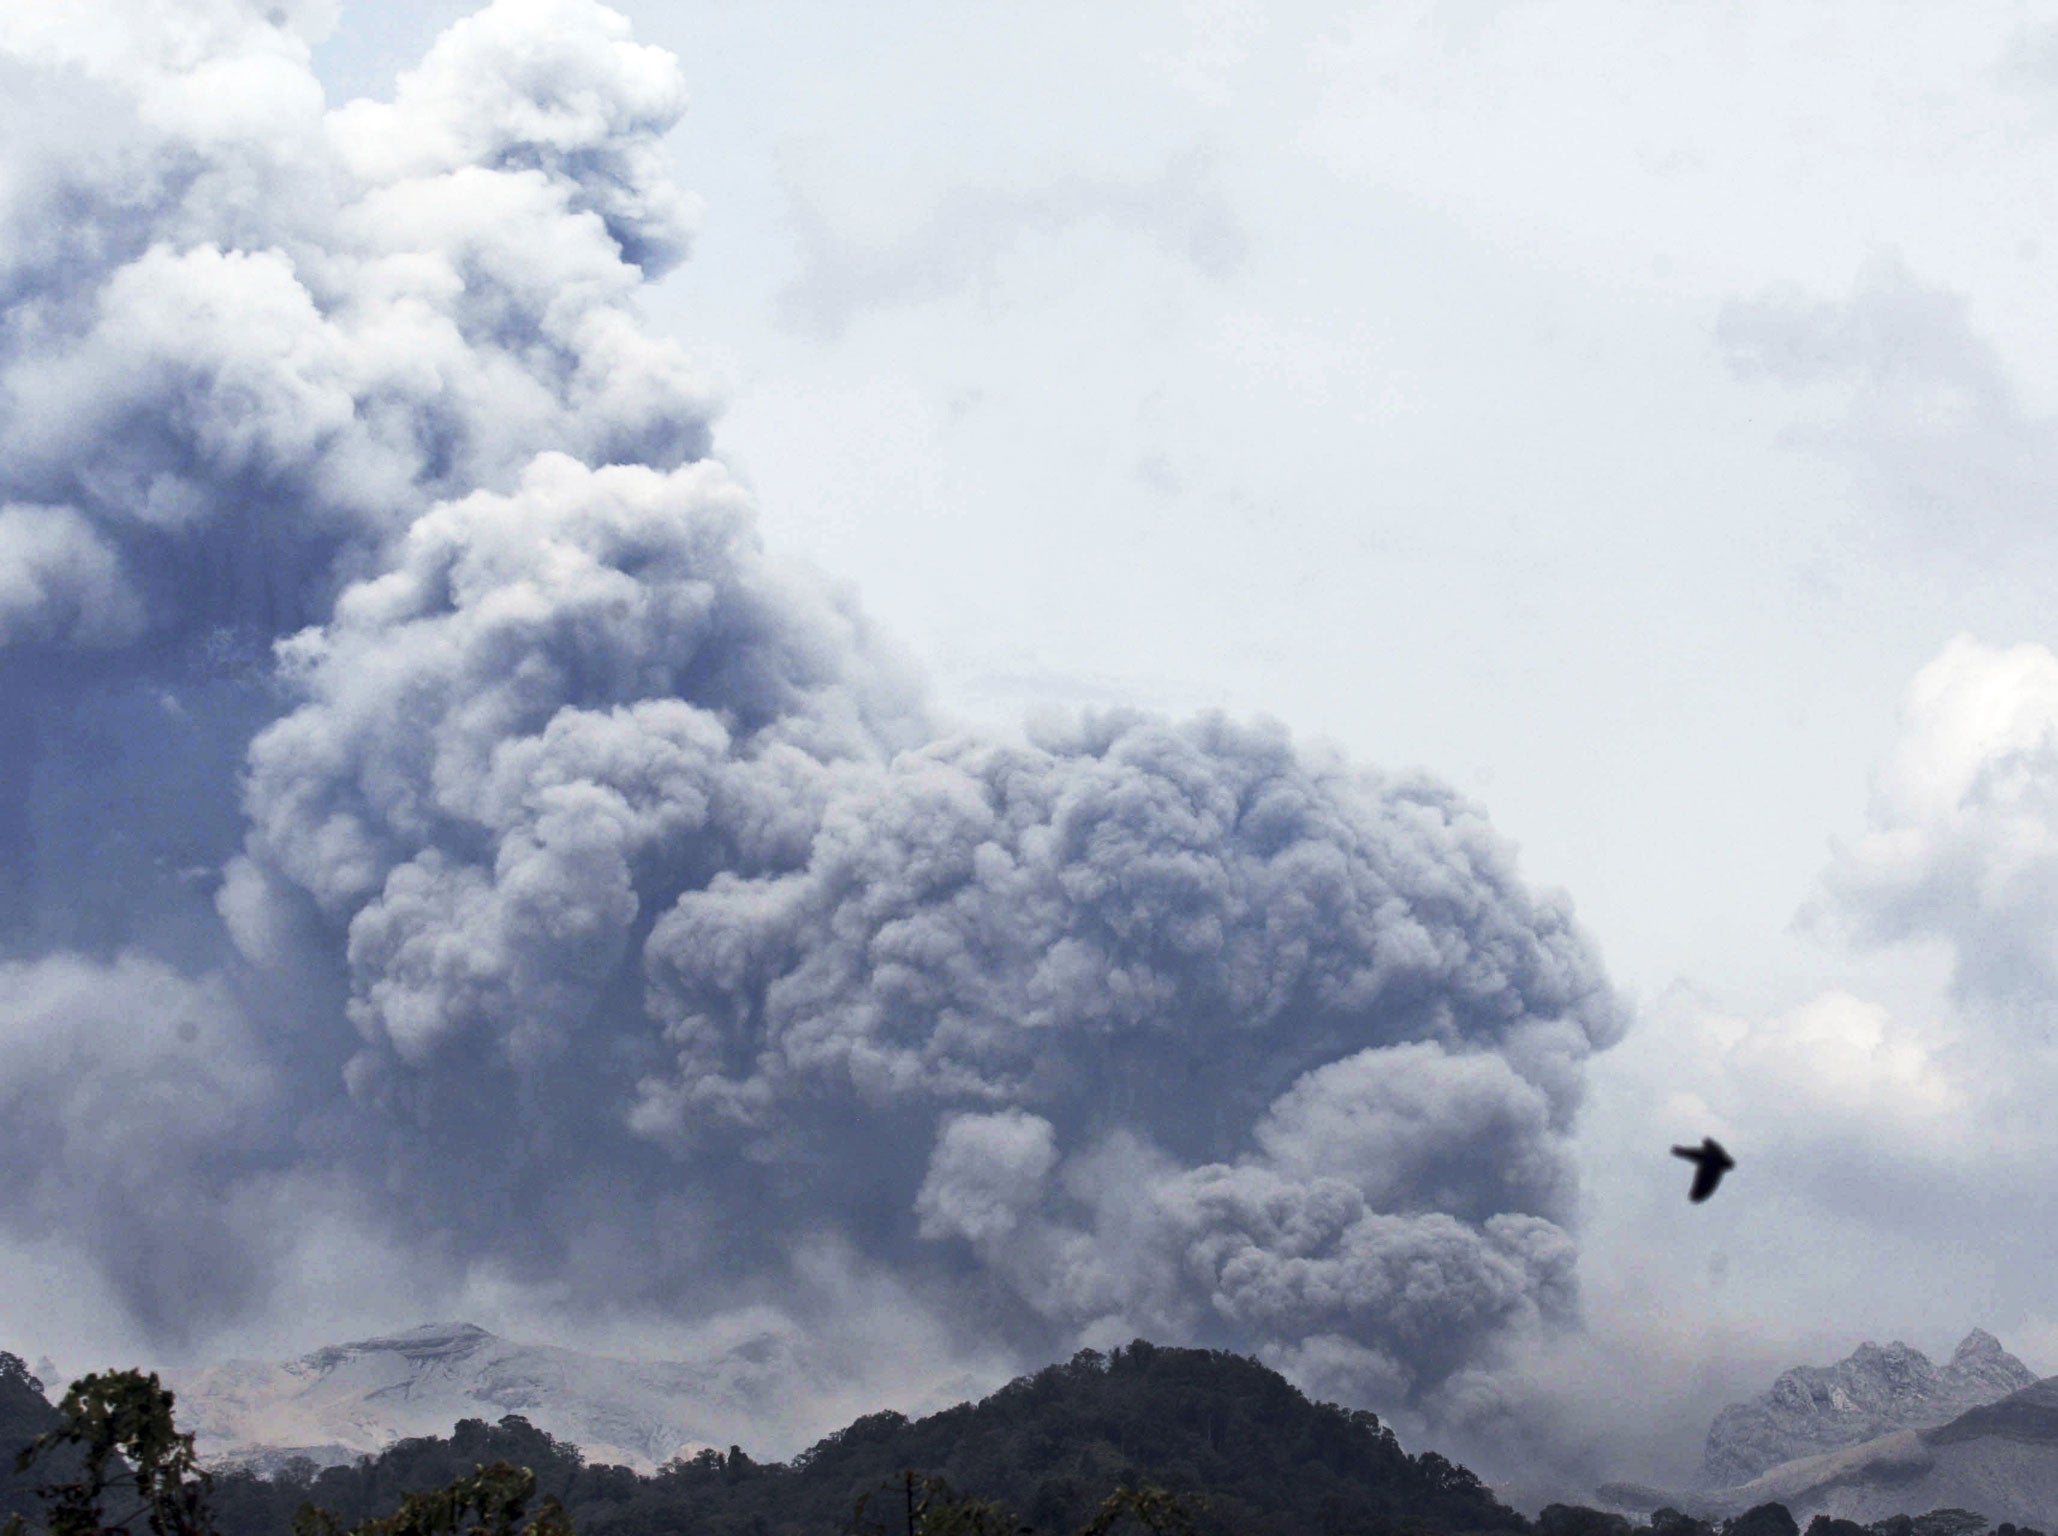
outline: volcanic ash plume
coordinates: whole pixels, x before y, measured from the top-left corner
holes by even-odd
[[[448,31],[390,101],[325,109],[292,18],[221,2],[138,6],[122,27],[36,6],[0,25],[19,134],[5,138],[0,405],[0,748],[9,1177],[0,1204],[8,1240],[65,1243],[164,1338],[262,1318],[296,1257],[294,1210],[408,1258],[407,1298],[492,1278],[536,1306],[702,1322],[751,1306],[829,1332],[832,1297],[908,1313],[910,1337],[1000,1340],[1022,1360],[1139,1334],[1258,1350],[1330,1390],[1380,1404],[1415,1399],[1573,1304],[1569,1138],[1587,1056],[1619,1033],[1618,1005],[1563,902],[1527,891],[1481,813],[1431,780],[1381,778],[1296,749],[1277,727],[1113,714],[1001,739],[941,732],[896,656],[848,602],[767,554],[748,498],[709,456],[708,401],[683,352],[638,327],[635,292],[682,254],[690,202],[668,182],[662,139],[684,104],[676,63],[584,0],[502,0]],[[88,1133],[147,1078],[150,1109],[98,1144]],[[187,1259],[123,1234],[179,1231]]]

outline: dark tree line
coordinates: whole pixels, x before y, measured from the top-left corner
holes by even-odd
[[[988,1399],[916,1420],[889,1411],[863,1417],[785,1463],[757,1463],[737,1447],[676,1459],[651,1475],[586,1459],[519,1416],[460,1422],[450,1435],[409,1439],[348,1466],[320,1468],[303,1459],[266,1478],[246,1469],[206,1474],[173,1421],[173,1397],[154,1377],[123,1371],[80,1379],[54,1409],[16,1358],[0,1353],[0,1446],[27,1445],[19,1459],[0,1458],[0,1510],[18,1513],[11,1536],[436,1536],[1111,1536],[1124,1531],[1206,1536],[1803,1536],[1786,1507],[1769,1503],[1717,1524],[1662,1508],[1644,1525],[1592,1507],[1551,1504],[1533,1521],[1498,1501],[1472,1472],[1432,1451],[1410,1456],[1374,1414],[1311,1401],[1260,1363],[1223,1352],[1164,1348],[1141,1342],[1103,1354],[1090,1351],[1009,1384]],[[1817,1516],[1805,1536],[1979,1536],[1988,1522],[1963,1510],[1945,1510],[1864,1525]],[[2003,1525],[1994,1536],[2044,1536]]]
[[[1671,1508],[1659,1508],[1644,1525],[1635,1524],[1622,1515],[1581,1506],[1549,1505],[1537,1517],[1535,1536],[1804,1536],[1787,1506],[1770,1502],[1719,1522],[1694,1517]],[[1990,1528],[1986,1517],[1963,1509],[1947,1508],[1912,1517],[1903,1513],[1869,1524],[1817,1514],[1806,1528],[1805,1536],[1980,1536]],[[2003,1523],[1994,1528],[1994,1536],[2045,1536],[2044,1532]]]
[[[271,1536],[302,1499],[332,1508],[344,1522],[366,1518],[410,1490],[436,1485],[482,1461],[503,1460],[535,1470],[539,1492],[558,1497],[583,1536],[816,1536],[871,1531],[906,1532],[913,1479],[917,1529],[931,1536],[960,1531],[1108,1532],[1120,1528],[1190,1530],[1196,1535],[1332,1532],[1339,1536],[1411,1536],[1524,1531],[1528,1522],[1493,1498],[1473,1473],[1432,1452],[1409,1457],[1375,1415],[1311,1402],[1275,1373],[1251,1360],[1220,1352],[1160,1348],[1142,1342],[1104,1354],[1090,1351],[1010,1384],[986,1400],[915,1420],[891,1411],[865,1416],[785,1463],[757,1463],[739,1448],[703,1451],[643,1477],[621,1467],[593,1465],[518,1417],[461,1423],[450,1436],[404,1441],[349,1468],[295,1468],[268,1480],[244,1474],[220,1475],[214,1491],[224,1536]]]

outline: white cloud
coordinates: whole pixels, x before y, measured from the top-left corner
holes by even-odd
[[[1968,1001],[2031,1009],[2058,989],[2058,658],[2039,643],[1997,649],[1961,635],[1917,675],[1907,691],[1900,739],[1876,778],[1867,831],[1839,849],[1827,876],[1820,914],[1878,943],[1936,939],[1950,947],[1958,993]]]
[[[1003,285],[1012,258],[1024,247],[1074,240],[1081,230],[1104,230],[1154,246],[1169,259],[1218,281],[1237,270],[1249,239],[1217,183],[1211,154],[1193,149],[1174,157],[1155,174],[1137,176],[1066,175],[1043,178],[1032,190],[958,185],[940,196],[919,227],[891,246],[873,247],[838,230],[828,210],[797,184],[789,188],[802,245],[803,269],[782,291],[781,306],[791,320],[827,340],[838,336],[859,314],[892,307],[934,303],[968,289],[986,291]]]

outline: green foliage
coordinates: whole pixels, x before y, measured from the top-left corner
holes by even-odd
[[[785,1465],[756,1463],[737,1446],[676,1459],[646,1478],[624,1467],[596,1465],[518,1416],[459,1422],[450,1436],[407,1439],[352,1466],[321,1469],[303,1459],[268,1479],[240,1470],[209,1480],[172,1418],[173,1396],[152,1376],[122,1371],[81,1378],[54,1411],[18,1358],[0,1353],[0,1426],[33,1425],[18,1465],[70,1475],[37,1485],[45,1515],[36,1532],[17,1517],[0,1536],[333,1536],[1030,1536],[1029,1532],[1158,1536],[1718,1536],[1712,1524],[1664,1507],[1640,1527],[1618,1514],[1564,1503],[1547,1506],[1533,1523],[1499,1503],[1476,1475],[1432,1451],[1410,1457],[1375,1415],[1312,1402],[1257,1362],[1218,1352],[1159,1348],[1140,1342],[1104,1355],[1091,1351],[1010,1384],[988,1399],[915,1421],[893,1411],[864,1416]],[[1987,1521],[1968,1510],[1944,1509],[1862,1525],[1818,1515],[1806,1536],[1982,1536]],[[1722,1523],[1719,1536],[1800,1536],[1786,1507],[1766,1503]],[[1994,1536],[2044,1536],[2004,1524]]]
[[[852,1512],[851,1526],[852,1536],[895,1536],[904,1529],[908,1536],[1019,1536],[1028,1529],[999,1502],[972,1498],[957,1492],[941,1477],[904,1469],[898,1478],[860,1496]],[[881,1494],[888,1495],[880,1504],[873,1503]]]
[[[1623,1516],[1586,1507],[1555,1503],[1545,1506],[1540,1512],[1534,1525],[1538,1536],[1630,1536],[1631,1523]]]
[[[1786,1506],[1775,1501],[1754,1507],[1724,1522],[1721,1528],[1722,1536],[1800,1536],[1798,1524]]]
[[[871,1487],[881,1465],[922,1467],[1020,1510],[1039,1532],[1075,1531],[1095,1519],[1105,1500],[1121,1489],[1148,1486],[1209,1495],[1209,1508],[1192,1515],[1198,1532],[1387,1531],[1415,1522],[1431,1530],[1520,1529],[1521,1518],[1492,1499],[1474,1477],[1439,1457],[1409,1458],[1375,1415],[1314,1403],[1259,1363],[1222,1352],[1161,1348],[1140,1342],[1104,1355],[1089,1351],[1006,1386],[987,1400],[912,1422],[896,1414],[871,1415],[821,1442],[796,1460],[793,1470],[804,1485],[826,1480]]]
[[[87,1375],[72,1384],[58,1408],[61,1423],[36,1437],[16,1458],[19,1473],[59,1452],[76,1453],[76,1475],[62,1482],[39,1484],[36,1490],[45,1503],[44,1528],[50,1536],[126,1536],[139,1518],[155,1536],[212,1536],[207,1514],[208,1476],[198,1466],[191,1435],[178,1432],[172,1415],[174,1397],[153,1372],[121,1371]],[[130,1507],[110,1517],[102,1506],[114,1492]],[[27,1524],[18,1513],[7,1523],[7,1536],[22,1536]]]
[[[1088,1352],[1012,1383],[987,1399],[915,1421],[892,1411],[862,1417],[784,1465],[755,1462],[736,1447],[677,1458],[647,1478],[618,1467],[591,1466],[517,1417],[491,1427],[467,1420],[449,1440],[411,1440],[356,1465],[268,1480],[241,1474],[218,1478],[217,1507],[225,1536],[277,1536],[301,1500],[337,1509],[343,1527],[494,1457],[536,1469],[539,1492],[557,1495],[584,1536],[821,1536],[854,1531],[886,1536],[914,1536],[1010,1536],[1026,1527],[1050,1536],[1089,1530],[1103,1536],[1150,1532],[1165,1536],[1435,1536],[1524,1530],[1528,1522],[1498,1502],[1471,1472],[1433,1453],[1410,1457],[1375,1415],[1313,1402],[1258,1362],[1219,1352],[1137,1345],[1103,1354]]]
[[[1988,1523],[1985,1516],[1960,1508],[1945,1507],[1909,1519],[1909,1536],[1976,1536],[1986,1530]]]
[[[44,1506],[41,1536],[137,1536],[132,1527],[143,1520],[152,1536],[220,1536],[210,1511],[211,1478],[198,1465],[192,1436],[176,1430],[173,1394],[152,1374],[122,1370],[81,1377],[55,1411],[56,1423],[38,1434],[18,1455],[19,1471],[39,1463],[68,1466],[74,1476],[35,1488]],[[577,1536],[559,1498],[546,1495],[535,1518],[522,1523],[538,1484],[535,1472],[500,1459],[403,1495],[395,1512],[348,1523],[333,1510],[302,1499],[290,1522],[273,1518],[267,1536],[288,1528],[293,1536]],[[552,1453],[544,1461],[578,1466],[578,1457],[514,1419],[500,1438]],[[309,1462],[267,1486],[276,1495],[304,1494],[317,1480]],[[488,1437],[483,1423],[468,1420],[448,1443],[456,1454]],[[29,1536],[30,1524],[17,1512],[0,1531],[6,1536]],[[116,1516],[105,1513],[110,1496],[128,1508]],[[12,1375],[6,1362],[20,1363],[10,1355],[0,1362],[0,1378]]]
[[[1918,1516],[1899,1514],[1868,1524],[1822,1514],[1816,1515],[1808,1525],[1805,1536],[1978,1536],[1989,1528],[1986,1517],[1975,1512],[1957,1508],[1940,1508]],[[2020,1528],[2009,1522],[2001,1522],[1994,1530],[1994,1536],[2045,1536],[2032,1528]]]
[[[536,1474],[503,1461],[482,1467],[439,1488],[407,1494],[394,1514],[365,1520],[347,1532],[333,1511],[305,1502],[292,1520],[291,1536],[574,1536],[572,1524],[558,1499],[547,1496],[536,1518],[524,1525],[521,1519],[536,1488]]]
[[[896,1479],[864,1494],[856,1503],[850,1528],[853,1536],[962,1536],[1029,1536],[1032,1528],[1022,1523],[1004,1504],[959,1493],[942,1477],[906,1470]],[[1149,1486],[1134,1488],[1124,1486],[1109,1494],[1077,1536],[1104,1536],[1136,1525],[1156,1536],[1193,1536],[1193,1515],[1205,1503]]]
[[[12,1515],[27,1515],[41,1510],[41,1501],[36,1495],[37,1480],[26,1475],[19,1465],[19,1454],[41,1435],[57,1427],[61,1421],[54,1407],[43,1397],[43,1385],[18,1356],[0,1350],[0,1522]],[[60,1463],[76,1460],[76,1453],[61,1453],[44,1461],[48,1472],[57,1472]]]
[[[1715,1536],[1714,1527],[1707,1521],[1689,1516],[1674,1508],[1665,1505],[1653,1512],[1649,1522],[1653,1536]],[[1860,1533],[1838,1533],[1838,1536],[1860,1536]],[[1820,1536],[1811,1525],[1810,1536]]]
[[[562,1506],[635,1475],[624,1468],[588,1468],[575,1448],[557,1442],[518,1416],[509,1415],[492,1427],[477,1419],[462,1420],[448,1437],[418,1437],[400,1441],[376,1458],[363,1458],[356,1466],[319,1469],[304,1461],[268,1479],[243,1470],[216,1475],[213,1506],[221,1532],[273,1536],[289,1529],[302,1505],[313,1505],[333,1523],[338,1536],[379,1521],[413,1495],[446,1489],[497,1462],[527,1470],[534,1478],[534,1494]],[[309,1536],[328,1530],[327,1526],[309,1526]]]
[[[1122,1527],[1125,1521],[1139,1525],[1158,1536],[1193,1536],[1195,1515],[1205,1508],[1205,1501],[1170,1493],[1160,1488],[1146,1486],[1141,1488],[1119,1488],[1106,1499],[1090,1521],[1081,1530],[1078,1536],[1103,1536]]]

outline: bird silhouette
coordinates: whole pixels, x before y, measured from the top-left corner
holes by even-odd
[[[1710,1136],[1698,1148],[1675,1146],[1671,1149],[1674,1155],[1696,1162],[1698,1166],[1689,1194],[1689,1199],[1696,1203],[1704,1201],[1714,1192],[1725,1172],[1736,1166],[1735,1160]]]

